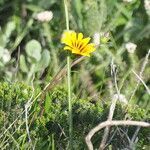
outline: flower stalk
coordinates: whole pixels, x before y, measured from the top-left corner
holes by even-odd
[[[69,149],[72,149],[72,139],[73,133],[72,135],[73,130],[73,126],[72,115],[72,109],[71,94],[71,59],[69,54],[68,52],[67,61],[67,78],[68,94],[68,107],[69,123]],[[69,30],[69,17],[68,13],[67,0],[64,0],[65,15],[66,21],[66,28],[68,32]]]

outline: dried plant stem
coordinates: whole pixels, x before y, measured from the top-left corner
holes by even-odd
[[[148,62],[148,60],[150,53],[150,48],[146,56],[142,66],[141,70],[139,74],[140,79],[142,79],[142,76],[146,66]],[[135,92],[136,92],[141,81],[142,80],[138,80],[133,92],[132,93],[131,97],[130,98],[129,100],[130,102],[135,94]]]
[[[103,138],[100,144],[99,149],[103,150],[105,147],[106,141],[107,141],[110,129],[110,128],[111,127],[107,126],[104,131],[104,132]],[[114,112],[116,105],[117,99],[113,99],[112,102],[111,106],[110,107],[109,113],[107,121],[111,121],[113,117]]]
[[[50,90],[57,84],[61,81],[62,78],[66,75],[67,71],[67,69],[65,65],[54,77],[51,82],[48,83],[45,87],[43,91],[43,98],[45,94],[45,93]],[[82,61],[85,57],[86,56],[82,56],[80,57],[71,63],[71,67],[75,66],[77,64]]]
[[[107,121],[111,121],[113,118],[114,113],[117,101],[117,99],[119,99],[120,92],[118,88],[116,76],[117,72],[116,73],[116,68],[113,62],[113,61],[112,59],[111,67],[111,71],[112,77],[114,81],[114,86],[115,84],[116,91],[118,95],[118,98],[112,99],[112,101],[109,111],[109,113]],[[102,140],[100,144],[99,149],[103,150],[105,147],[105,145],[109,135],[110,128],[111,127],[107,126],[104,131],[104,134]]]
[[[32,94],[30,98],[25,105],[25,116],[26,130],[28,136],[29,142],[29,144],[30,142],[33,150],[34,150],[34,146],[33,146],[30,134],[28,122],[28,113],[31,107],[31,104],[30,104],[33,98],[34,94],[34,89],[33,82],[35,77],[34,75],[31,83],[32,85]]]
[[[93,143],[92,145],[91,139],[94,135],[95,133],[108,126],[117,126],[121,125],[128,126],[126,125],[134,126],[149,127],[150,127],[150,124],[146,122],[139,121],[123,120],[118,120],[120,121],[116,120],[112,120],[114,121],[106,121],[99,124],[90,131],[86,137],[85,140],[89,150],[93,150],[94,149],[93,147]]]
[[[149,94],[150,94],[150,90],[141,77],[133,70],[132,71],[136,76],[139,80],[139,82],[140,80],[146,89],[148,93]]]
[[[137,136],[141,128],[142,127],[138,126],[135,132],[132,137],[132,138],[129,143],[129,146],[132,150],[133,148],[137,141],[136,142]]]

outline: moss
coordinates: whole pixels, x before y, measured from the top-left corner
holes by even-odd
[[[50,142],[51,144],[53,139],[55,142],[55,146],[57,149],[62,148],[66,149],[68,142],[68,113],[67,92],[64,86],[58,86],[51,91],[47,93],[43,107],[44,108],[44,112],[42,116],[38,116],[41,109],[36,109],[39,107],[37,102],[35,102],[36,108],[35,106],[30,110],[29,114],[32,114],[28,121],[29,121],[30,125],[30,134],[33,142],[37,141],[36,148],[39,149],[45,148],[49,148]],[[86,148],[84,139],[87,133],[94,127],[101,122],[107,120],[110,105],[107,101],[104,105],[98,101],[95,103],[91,103],[89,99],[79,99],[73,95],[72,102],[73,110],[73,133],[74,149],[84,149]],[[1,100],[0,111],[0,127],[2,128],[4,124],[8,126],[12,123],[17,116],[21,113],[27,100],[31,97],[32,92],[32,88],[23,83],[14,83],[4,82],[0,84],[0,96]],[[128,109],[120,103],[117,103],[114,115],[114,119],[118,120],[122,120],[125,116],[129,119],[136,120],[149,120],[148,112],[137,105],[129,105]],[[16,132],[14,135],[15,138],[21,145],[26,146],[28,140],[26,132],[26,128],[23,120],[20,117],[15,124],[21,128],[18,131],[15,127],[11,128],[17,131]],[[139,139],[137,146],[141,148],[145,145],[148,145],[149,140],[148,129],[141,129],[138,135]],[[127,142],[126,137],[120,138],[119,132],[117,132],[114,137],[111,143],[112,147],[122,148],[125,146],[123,142]],[[98,146],[104,132],[101,131],[92,138],[93,144]],[[135,127],[120,127],[124,134],[128,129],[128,136],[132,137],[136,129]],[[111,127],[110,138],[117,128],[115,127]],[[33,115],[37,116],[31,121]],[[14,145],[10,142],[12,147]],[[34,114],[31,113],[34,112]]]
[[[0,124],[1,128],[5,123],[5,126],[7,126],[12,123],[21,112],[23,111],[25,103],[28,101],[31,96],[32,92],[32,91],[31,87],[30,87],[24,83],[20,83],[16,82],[16,83],[5,82],[1,82],[0,85],[0,121],[1,119]],[[18,121],[19,123],[19,120]]]

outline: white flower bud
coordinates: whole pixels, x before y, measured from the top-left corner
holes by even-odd
[[[118,100],[122,103],[126,104],[127,106],[128,102],[126,98],[123,94],[117,95],[119,94],[114,94],[113,97],[113,99],[117,99]]]
[[[125,44],[125,47],[129,53],[134,53],[137,47],[137,45],[131,42],[129,42]]]
[[[36,15],[36,19],[39,21],[44,22],[48,22],[53,18],[53,14],[52,11],[45,11],[41,12]]]
[[[100,33],[96,32],[93,36],[93,43],[97,46],[101,45],[100,44]]]

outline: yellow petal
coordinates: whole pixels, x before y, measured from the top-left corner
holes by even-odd
[[[83,34],[81,33],[80,32],[77,36],[77,38],[74,46],[78,48],[80,47],[82,39],[83,39]]]
[[[73,47],[72,52],[72,53],[84,56],[90,56],[89,53],[85,52],[85,53],[80,51],[79,49],[74,49]]]
[[[77,48],[73,48],[72,51],[72,53],[80,54],[80,50]]]
[[[76,45],[76,41],[77,37],[76,39],[77,35],[74,31],[73,33],[72,31],[70,39],[72,43],[73,47],[74,46]]]
[[[89,38],[83,38],[85,39],[81,40],[80,45],[79,43],[78,48],[82,49],[87,45],[91,38],[87,37]]]
[[[61,39],[61,43],[63,43],[69,46],[72,46],[72,44],[71,37],[72,39],[71,35],[73,32],[76,33],[73,31],[64,31],[64,32]]]
[[[82,49],[82,52],[85,53],[90,53],[94,51],[95,51],[95,46],[92,42],[91,44],[88,44],[88,45],[83,48],[85,49]]]
[[[66,46],[65,45],[64,50],[68,50],[72,51],[72,48],[68,46]]]
[[[78,41],[81,41],[83,39],[83,35],[84,34],[80,33],[78,35]]]

